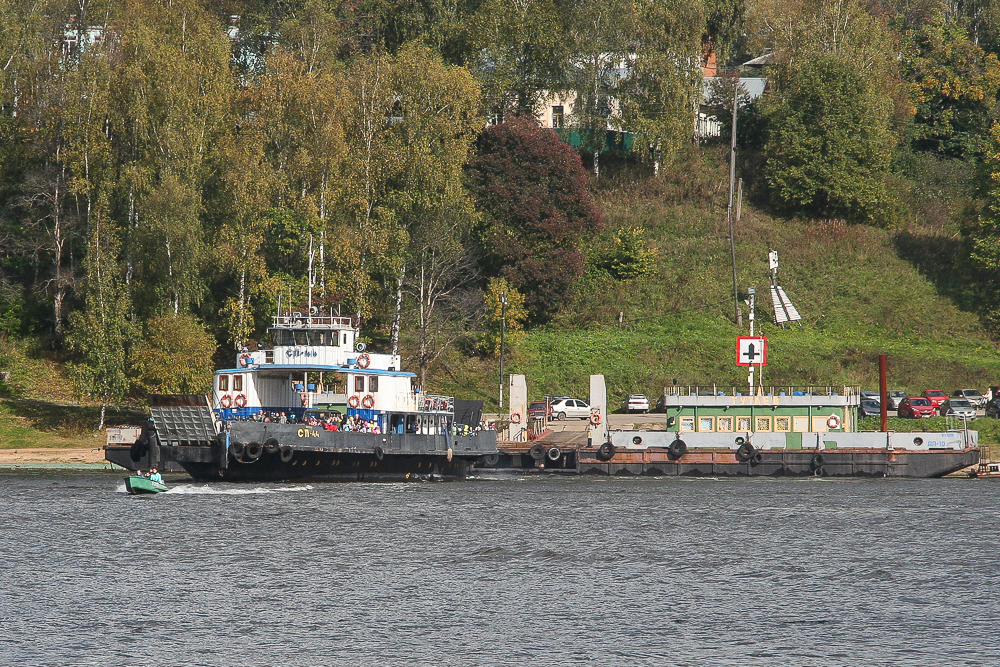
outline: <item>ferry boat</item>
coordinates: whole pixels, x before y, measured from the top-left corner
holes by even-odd
[[[278,480],[394,480],[465,477],[478,458],[497,454],[496,432],[482,424],[482,401],[456,401],[452,396],[430,395],[415,386],[415,374],[400,369],[400,355],[369,352],[357,339],[359,332],[352,319],[312,310],[305,312],[285,312],[272,318],[271,346],[239,351],[234,367],[215,371],[212,395],[155,395],[150,397],[151,418],[133,443],[109,443],[105,448],[107,460],[132,470],[155,467],[168,471],[182,470],[199,480],[261,481]]]
[[[659,402],[662,413],[643,416],[638,428],[610,429],[607,422],[604,376],[591,376],[591,418],[587,434],[551,432],[544,425],[520,423],[511,426],[506,441],[500,443],[500,455],[479,464],[483,471],[527,471],[603,475],[688,476],[810,476],[833,477],[940,477],[975,465],[981,460],[977,432],[963,427],[941,432],[890,432],[857,430],[856,416],[861,394],[858,386],[760,388],[753,393],[713,385],[697,387],[669,387]],[[511,379],[512,415],[523,411],[523,378]]]

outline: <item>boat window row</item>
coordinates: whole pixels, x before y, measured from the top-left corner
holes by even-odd
[[[829,430],[828,421],[828,415],[812,416],[811,421],[809,416],[679,416],[678,421],[679,432],[824,432]]]
[[[390,420],[391,432],[398,434],[404,433],[430,435],[440,435],[447,434],[449,429],[449,416],[439,415],[392,414]]]
[[[348,345],[348,333],[339,331],[291,330],[282,329],[273,331],[273,344],[281,346],[322,346],[343,344]]]
[[[231,376],[226,374],[220,374],[217,381],[218,387],[218,391],[225,392],[230,390],[230,380],[231,378],[232,390],[238,392],[243,390],[243,374],[235,374]]]
[[[378,376],[373,376],[355,375],[355,386],[354,391],[357,393],[361,393],[365,392],[365,378],[368,377],[368,393],[376,393],[378,390]]]

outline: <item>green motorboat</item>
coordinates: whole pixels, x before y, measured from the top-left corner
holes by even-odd
[[[147,476],[135,475],[125,478],[125,483],[128,493],[133,494],[155,494],[168,491],[168,487],[163,483],[158,481],[152,481]]]

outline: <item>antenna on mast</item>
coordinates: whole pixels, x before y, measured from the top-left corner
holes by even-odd
[[[770,290],[774,311],[775,324],[784,327],[784,322],[797,321],[801,328],[801,316],[795,308],[781,286],[777,284],[776,276],[778,265],[778,252],[773,250],[769,252],[769,269],[771,281],[771,286]]]

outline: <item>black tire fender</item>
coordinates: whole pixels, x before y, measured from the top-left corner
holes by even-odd
[[[563,455],[559,448],[553,447],[548,449],[546,453],[547,458],[551,461],[557,461]]]
[[[610,442],[604,442],[598,449],[596,456],[600,461],[609,461],[616,454],[616,447]]]
[[[276,453],[280,450],[280,445],[277,439],[273,438],[268,438],[264,443],[264,447],[266,451],[272,454]]]
[[[287,446],[282,446],[280,449],[280,460],[286,463],[290,462],[294,456],[294,451],[291,447]]]
[[[241,459],[245,451],[245,444],[238,442],[231,442],[230,447],[230,453],[234,459],[238,460]]]
[[[252,442],[244,447],[244,460],[251,462],[258,460],[262,454],[264,449],[260,443]]]
[[[681,459],[687,452],[687,444],[682,440],[679,439],[672,442],[668,447],[668,453],[671,459]]]
[[[736,450],[736,459],[742,462],[749,462],[756,452],[756,450],[752,444],[748,441],[744,441]]]
[[[541,443],[537,443],[531,447],[529,451],[530,456],[535,460],[542,460],[545,456],[546,452],[546,448]]]
[[[823,454],[817,453],[813,455],[811,462],[811,467],[814,469],[818,469],[824,464],[825,460]]]
[[[374,455],[378,461],[382,461],[384,459],[385,453],[383,449],[380,445],[375,445],[373,449]]]

